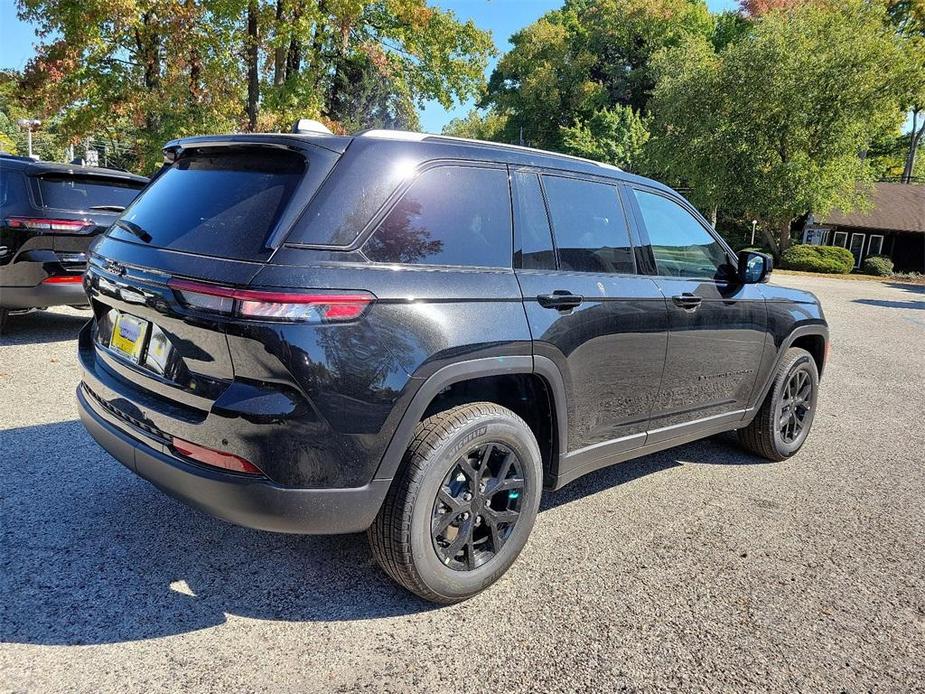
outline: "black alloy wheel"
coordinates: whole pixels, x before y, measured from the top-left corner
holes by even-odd
[[[524,482],[520,461],[512,449],[499,442],[489,442],[471,449],[458,459],[445,478],[438,492],[433,508],[431,534],[435,550],[443,564],[453,569],[463,571],[476,569],[500,552],[519,519]]]
[[[813,403],[814,388],[811,376],[806,368],[798,368],[792,372],[783,390],[779,410],[779,429],[782,440],[787,444],[791,444],[801,436]]]
[[[495,583],[511,566],[527,542],[539,509],[543,479],[542,455],[535,436],[524,420],[512,411],[492,402],[469,402],[437,412],[419,422],[396,477],[368,534],[373,554],[380,565],[396,582],[421,597],[444,605],[468,599]]]
[[[815,414],[818,396],[819,373],[817,364],[810,353],[800,348],[788,348],[779,365],[774,379],[762,405],[747,426],[738,430],[738,438],[745,447],[754,453],[771,461],[782,461],[795,454],[803,445],[809,433]]]

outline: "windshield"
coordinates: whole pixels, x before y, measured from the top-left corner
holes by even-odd
[[[265,148],[224,149],[218,150],[201,150],[181,157],[162,173],[122,216],[121,222],[109,231],[112,236],[157,247],[206,255],[245,259],[257,258],[265,249],[265,243],[306,171],[307,163],[303,156],[290,151]]]

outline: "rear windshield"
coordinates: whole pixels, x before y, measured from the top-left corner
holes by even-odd
[[[102,208],[113,210],[127,207],[136,197],[143,184],[129,181],[109,180],[96,177],[79,177],[46,175],[39,178],[39,188],[43,207],[67,210],[84,211]]]
[[[207,255],[244,259],[258,258],[265,249],[265,242],[288,204],[306,169],[306,159],[301,155],[284,150],[246,149],[200,151],[180,158],[165,170],[121,218],[124,226],[115,226],[110,232],[113,236],[162,248]]]

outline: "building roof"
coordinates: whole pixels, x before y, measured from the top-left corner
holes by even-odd
[[[845,213],[835,210],[824,219],[824,224],[850,227],[925,233],[925,185],[892,183],[875,183],[871,200],[872,208],[869,212],[859,212]]]

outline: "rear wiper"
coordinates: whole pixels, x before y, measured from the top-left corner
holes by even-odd
[[[119,219],[112,225],[128,231],[139,238],[146,243],[150,242],[152,238],[148,232],[138,225],[128,221]]]
[[[88,209],[95,210],[121,212],[125,211],[125,206],[113,205],[94,205]]]

